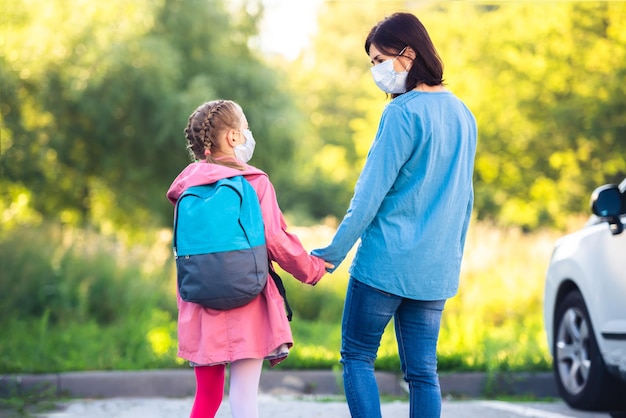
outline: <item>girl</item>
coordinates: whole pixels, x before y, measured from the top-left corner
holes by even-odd
[[[229,399],[233,418],[254,418],[258,416],[257,395],[263,359],[268,359],[273,366],[286,358],[294,342],[284,308],[284,301],[272,279],[268,278],[266,287],[259,296],[245,306],[226,311],[205,308],[198,304],[183,301],[178,294],[178,355],[189,361],[194,368],[196,377],[196,393],[190,418],[214,417],[222,401],[226,365],[230,363],[230,384]],[[191,114],[185,132],[190,153],[195,162],[187,166],[173,182],[166,195],[173,205],[186,188],[202,184],[209,184],[221,179],[242,174],[256,191],[260,202],[264,224],[268,257],[299,280],[310,285],[316,284],[324,274],[326,266],[323,260],[308,254],[297,237],[289,233],[277,201],[273,186],[264,172],[247,164],[253,154],[255,142],[241,107],[232,101],[218,100],[202,104]]]

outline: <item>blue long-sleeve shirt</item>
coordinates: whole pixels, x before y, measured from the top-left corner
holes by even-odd
[[[392,100],[383,111],[378,130],[357,183],[349,208],[330,245],[311,253],[335,265],[334,270],[342,262],[357,240],[361,240],[349,273],[358,280],[379,289],[399,296],[421,300],[438,300],[454,296],[458,289],[461,261],[473,204],[473,189],[472,180],[477,137],[476,121],[469,109],[449,91],[429,92],[410,91]]]

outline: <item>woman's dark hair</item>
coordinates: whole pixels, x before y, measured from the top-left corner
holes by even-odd
[[[438,54],[426,29],[417,17],[409,13],[394,13],[381,21],[371,29],[365,41],[365,51],[369,56],[369,51],[372,44],[385,55],[394,56],[408,46],[415,51],[416,57],[408,73],[406,84],[407,92],[422,83],[432,86],[443,84],[443,62]]]

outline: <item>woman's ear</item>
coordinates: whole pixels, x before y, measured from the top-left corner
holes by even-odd
[[[405,51],[404,51],[403,55],[413,60],[416,58],[416,54],[414,50],[409,46],[407,46]]]

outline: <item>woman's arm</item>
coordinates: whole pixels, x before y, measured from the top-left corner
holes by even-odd
[[[318,256],[334,266],[327,270],[333,272],[344,259],[349,251],[363,234],[376,216],[383,201],[393,186],[402,167],[412,154],[414,147],[415,135],[411,120],[401,107],[390,103],[383,113],[375,139],[369,151],[365,165],[355,186],[354,194],[346,214],[338,228],[331,244],[327,247],[313,250],[312,254]]]

